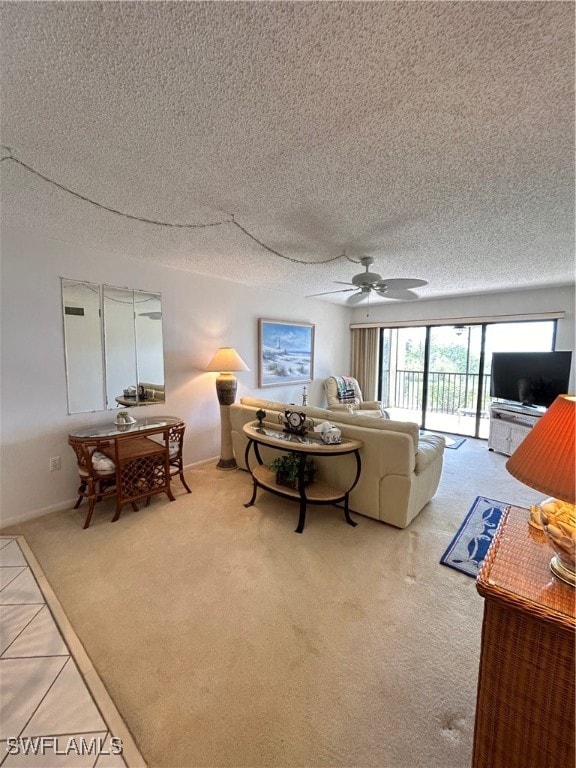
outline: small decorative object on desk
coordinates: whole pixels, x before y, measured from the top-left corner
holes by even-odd
[[[279,414],[279,422],[284,424],[284,430],[287,432],[303,436],[313,423],[310,419],[307,419],[306,414],[302,412],[294,411],[287,409],[283,414]]]
[[[307,387],[305,386],[303,386],[302,401],[302,406],[307,406],[308,403],[307,402],[308,397],[307,392]]]
[[[300,454],[293,452],[274,458],[270,465],[270,469],[276,472],[276,484],[283,485],[298,490],[298,475],[300,459]],[[306,460],[304,471],[304,485],[312,484],[316,468],[315,464],[310,460]]]
[[[133,424],[137,421],[129,415],[128,411],[119,411],[116,417],[116,424],[119,426]]]
[[[259,427],[262,427],[263,420],[266,418],[266,412],[262,409],[258,409],[255,414],[257,419],[259,423]]]

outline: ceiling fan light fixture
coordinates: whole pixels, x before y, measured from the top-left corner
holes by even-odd
[[[362,273],[353,277],[352,281],[354,284],[359,286],[370,285],[377,283],[382,279],[380,274],[375,273],[366,271],[365,273]]]

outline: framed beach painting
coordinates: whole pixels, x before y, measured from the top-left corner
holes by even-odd
[[[314,324],[289,322],[259,319],[259,387],[265,387],[300,384],[310,382],[313,377],[314,349],[314,332],[315,328]]]

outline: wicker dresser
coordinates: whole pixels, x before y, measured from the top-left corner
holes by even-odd
[[[575,684],[575,589],[555,579],[547,566],[553,553],[542,533],[528,526],[528,510],[511,506],[504,517],[477,579],[477,591],[485,598],[472,768],[551,768],[575,766],[575,733],[574,710]]]

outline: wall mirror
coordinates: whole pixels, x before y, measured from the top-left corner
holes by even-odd
[[[75,413],[147,405],[165,401],[165,392],[161,294],[62,278],[62,294],[68,398],[68,413]]]

